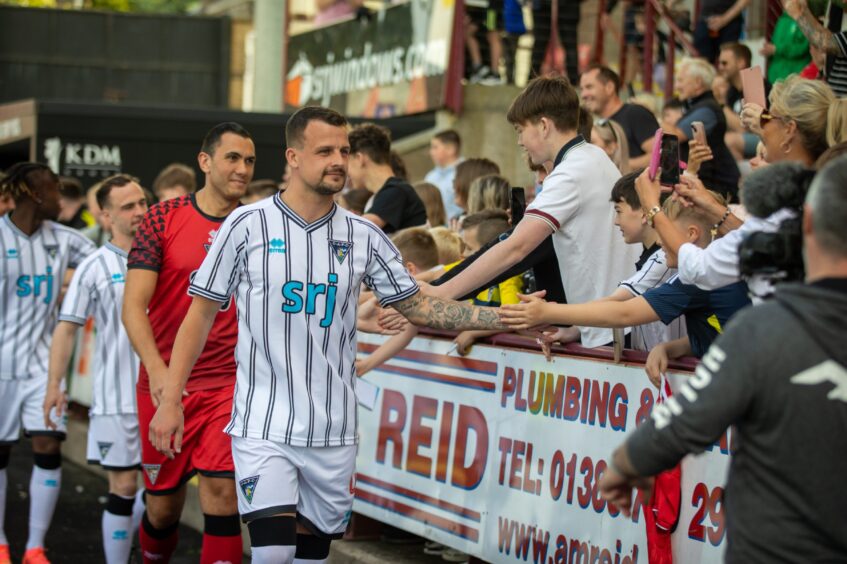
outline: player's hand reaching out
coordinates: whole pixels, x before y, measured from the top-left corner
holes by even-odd
[[[518,304],[507,304],[500,307],[498,313],[502,322],[513,329],[528,329],[548,324],[552,321],[548,320],[547,311],[548,305],[546,301],[536,293],[530,295],[518,294],[518,296],[523,302]]]
[[[67,408],[67,395],[57,386],[50,386],[47,387],[45,398],[43,405],[44,419],[45,424],[48,429],[57,430],[56,420],[62,417]],[[54,411],[54,417],[51,417],[51,411]]]
[[[149,425],[149,439],[154,448],[168,458],[173,459],[181,450],[184,428],[184,416],[181,402],[162,401]]]

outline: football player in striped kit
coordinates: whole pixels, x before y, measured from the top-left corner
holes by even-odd
[[[137,492],[138,471],[141,467],[141,450],[139,437],[135,390],[140,360],[132,349],[121,320],[121,312],[128,254],[135,234],[148,207],[143,189],[132,177],[120,174],[104,180],[95,195],[111,240],[83,261],[75,272],[60,310],[58,324],[54,332],[50,358],[48,387],[44,405],[45,426],[54,427],[50,414],[53,409],[60,415],[65,408],[66,400],[62,385],[71,358],[78,329],[91,317],[95,319],[96,334],[87,454],[90,463],[101,465],[108,472],[109,492],[102,520],[103,547],[107,563],[125,564],[129,558],[133,533],[137,528],[143,512],[142,490]]]
[[[290,117],[286,127],[286,157],[293,173],[285,191],[267,200],[238,209],[227,219],[190,286],[193,302],[178,332],[162,400],[150,427],[150,438],[156,448],[170,457],[182,450],[183,417],[181,407],[184,386],[220,306],[235,297],[238,315],[237,378],[232,417],[225,431],[232,437],[239,510],[250,531],[253,563],[325,562],[332,539],[342,536],[352,508],[357,434],[355,375],[357,301],[362,283],[371,288],[384,306],[394,307],[415,323],[450,329],[495,329],[503,327],[494,309],[423,296],[394,246],[377,226],[336,206],[332,197],[344,187],[350,150],[345,118],[333,110],[307,106]]]
[[[47,386],[49,353],[61,288],[66,274],[97,249],[82,233],[56,223],[60,207],[58,176],[44,164],[28,162],[12,165],[0,183],[0,195],[13,197],[16,209],[0,219],[0,351],[0,564],[9,563],[9,546],[3,531],[7,483],[6,471],[12,445],[19,440],[21,429],[31,437],[35,463],[29,488],[30,502],[29,533],[23,562],[29,564],[48,562],[44,552],[44,538],[53,516],[61,484],[61,442],[65,436],[65,422],[54,415],[54,427],[45,426],[42,408]]]

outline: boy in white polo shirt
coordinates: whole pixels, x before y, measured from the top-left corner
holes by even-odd
[[[458,297],[477,287],[517,263],[552,233],[564,289],[569,302],[578,303],[601,298],[614,292],[619,282],[631,275],[639,254],[638,246],[626,244],[615,230],[614,210],[608,201],[609,194],[620,173],[602,149],[590,144],[579,133],[579,97],[567,79],[560,77],[540,77],[531,81],[510,107],[507,118],[518,134],[518,143],[527,153],[534,165],[552,161],[555,165],[543,183],[543,189],[526,211],[525,217],[516,227],[512,235],[493,247],[464,271],[443,285],[433,288],[432,292],[442,297]],[[611,329],[579,327],[583,346],[596,347],[613,342]]]

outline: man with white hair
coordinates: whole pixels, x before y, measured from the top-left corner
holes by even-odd
[[[680,98],[685,104],[685,114],[675,125],[663,121],[662,126],[665,131],[674,134],[680,139],[681,144],[694,137],[691,127],[692,122],[703,122],[708,144],[712,151],[713,159],[702,164],[698,176],[706,187],[728,197],[737,200],[738,185],[740,173],[734,158],[724,142],[724,138],[727,128],[726,118],[720,106],[713,96],[711,88],[716,73],[714,67],[704,59],[685,58],[680,62],[676,75],[675,87]]]

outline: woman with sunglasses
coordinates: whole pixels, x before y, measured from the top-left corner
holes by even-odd
[[[756,104],[746,103],[741,113],[742,123],[751,131],[759,136],[764,144],[770,163],[789,161],[797,162],[807,166],[812,166],[820,155],[828,148],[827,128],[831,115],[840,111],[840,105],[831,89],[825,82],[804,79],[797,75],[793,75],[774,85],[770,95],[770,108],[766,111]]]
[[[746,104],[741,115],[742,122],[762,139],[769,164],[795,161],[809,168],[827,148],[827,127],[831,111],[842,111],[832,91],[825,83],[792,76],[773,87],[770,96],[771,111],[765,112],[756,104]],[[725,235],[704,249],[697,248],[687,243],[660,211],[652,213],[653,224],[666,246],[667,254],[677,256],[679,277],[685,284],[693,284],[703,289],[712,290],[740,280],[738,248],[742,239],[751,232],[776,232],[783,221],[796,215],[794,209],[782,209],[765,218],[750,217],[744,223],[727,208],[704,203],[702,195],[708,187],[696,179],[683,177],[683,184],[676,186],[676,193],[692,204],[700,207],[714,219],[713,231],[717,235]],[[636,188],[645,211],[659,207],[659,185],[645,176],[636,181]],[[768,280],[748,280],[752,294],[760,297],[769,295],[773,288]]]

